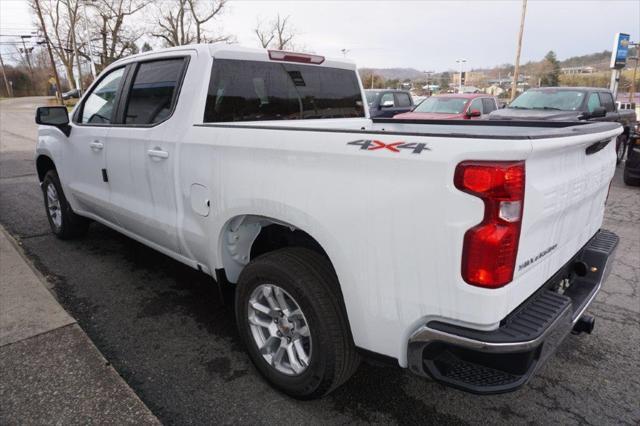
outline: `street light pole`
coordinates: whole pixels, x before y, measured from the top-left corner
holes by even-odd
[[[463,68],[464,64],[466,61],[466,59],[459,59],[455,61],[460,64],[459,78],[459,82],[458,93],[462,93],[463,89],[462,78],[463,72]]]
[[[433,71],[423,71],[425,75],[426,78],[427,94],[429,97],[431,93],[430,84],[430,76],[435,72]]]

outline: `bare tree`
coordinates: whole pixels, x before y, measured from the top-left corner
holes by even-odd
[[[254,31],[257,37],[262,48],[268,48],[272,42],[275,37],[275,35],[273,31],[273,27],[271,25],[265,29],[262,22],[259,20],[256,25]]]
[[[223,11],[223,9],[227,3],[227,0],[212,0],[203,2],[196,0],[187,0],[192,17],[195,23],[196,30],[195,41],[196,43],[228,41],[231,37],[222,35],[211,39],[207,38],[203,31],[202,25],[213,19]]]
[[[77,0],[64,0],[70,2],[69,7],[61,1],[55,0],[31,0],[30,4],[33,10],[42,17],[39,22],[40,29],[46,36],[53,51],[63,64],[69,82],[72,88],[76,89],[76,84],[73,72],[73,67],[75,56],[73,45],[73,35],[76,31],[76,25],[79,19],[78,12],[78,4]]]
[[[143,10],[152,0],[99,0],[90,4],[94,9],[97,14],[99,19],[98,26],[93,25],[95,30],[92,38],[95,36],[100,42],[99,55],[101,67],[103,68],[118,59],[129,54],[137,53],[136,41],[143,35],[143,29],[134,29],[133,25],[128,25],[127,21],[129,17]]]
[[[155,24],[156,28],[152,35],[163,40],[165,45],[170,46],[176,46],[196,43],[228,41],[232,40],[232,36],[226,35],[210,36],[204,26],[205,24],[221,14],[228,0],[210,0],[206,1],[194,0],[175,0],[173,6],[168,6],[164,3],[157,7],[158,13]]]
[[[276,18],[270,22],[266,28],[264,27],[262,22],[259,21],[254,30],[260,44],[264,48],[274,48],[280,50],[294,50],[293,41],[297,34],[295,30],[290,23],[290,16],[282,17],[279,13]]]
[[[34,0],[31,2],[31,6],[35,12],[38,17],[42,32],[44,36],[50,61],[51,62],[51,66],[55,80],[56,88],[56,96],[62,105],[64,105],[64,102],[61,96],[61,85],[54,58],[52,47],[49,39],[45,21],[43,15],[39,0]],[[3,69],[4,72],[4,66]]]
[[[160,14],[157,19],[156,24],[158,28],[152,34],[154,37],[161,38],[167,46],[177,46],[193,43],[193,36],[191,33],[191,22],[189,18],[189,13],[187,9],[188,5],[188,0],[177,0],[174,7],[159,7]]]

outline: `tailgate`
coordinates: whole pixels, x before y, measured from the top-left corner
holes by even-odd
[[[518,254],[515,267],[513,291],[511,304],[518,304],[536,290],[577,253],[598,230],[602,224],[606,199],[610,183],[616,169],[615,137],[622,132],[622,127],[610,128],[596,133],[553,139],[532,140],[532,154],[526,159],[526,186],[522,227]]]

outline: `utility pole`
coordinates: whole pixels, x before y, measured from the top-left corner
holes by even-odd
[[[25,38],[30,38],[33,36],[29,35],[22,35],[20,36],[22,43],[23,47],[23,51],[24,51],[28,67],[33,78],[33,71],[30,59],[29,52],[29,51],[26,46],[25,42]]]
[[[33,36],[29,35],[21,35],[20,37],[22,42],[23,48],[27,63],[30,73],[32,84],[35,83],[34,80],[34,74],[33,69],[30,58],[30,51],[26,48],[25,38],[30,38]]]
[[[56,68],[55,61],[46,29],[45,23],[40,5],[39,0],[34,0],[33,3],[36,8],[36,12],[38,16],[44,36],[47,47],[48,52],[51,63],[52,69],[56,83],[56,96],[60,104],[64,106],[64,102],[62,98],[61,91],[61,86],[59,76]]]
[[[87,41],[89,52],[90,67],[93,79],[95,80],[97,76],[96,69],[93,57],[93,51],[92,46],[91,35],[88,28],[88,20],[86,8],[86,0],[83,3],[83,12],[85,20],[84,22],[85,32],[87,39]]]
[[[4,81],[6,88],[7,92],[7,96],[12,97],[13,97],[12,88],[9,84],[7,77],[6,78],[5,68],[1,53],[0,54],[0,64]]]
[[[519,78],[519,66],[521,51],[524,26],[526,12],[527,0],[523,0],[521,17],[517,48],[512,86],[510,101],[512,101],[516,97],[517,91],[517,86]]]

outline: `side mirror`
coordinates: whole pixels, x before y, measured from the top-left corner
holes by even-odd
[[[603,107],[596,107],[592,112],[587,114],[586,117],[587,119],[592,118],[598,118],[605,117],[606,115],[606,109]]]
[[[69,124],[69,118],[67,108],[63,106],[55,106],[51,107],[37,107],[35,121],[39,125],[48,125],[56,127],[62,131],[66,136],[70,136],[71,128]]]
[[[467,112],[467,116],[470,117],[477,117],[481,116],[481,111],[476,109],[472,109]]]
[[[381,108],[387,108],[392,107],[394,106],[394,102],[390,100],[386,101],[385,101],[382,103],[380,105]]]

